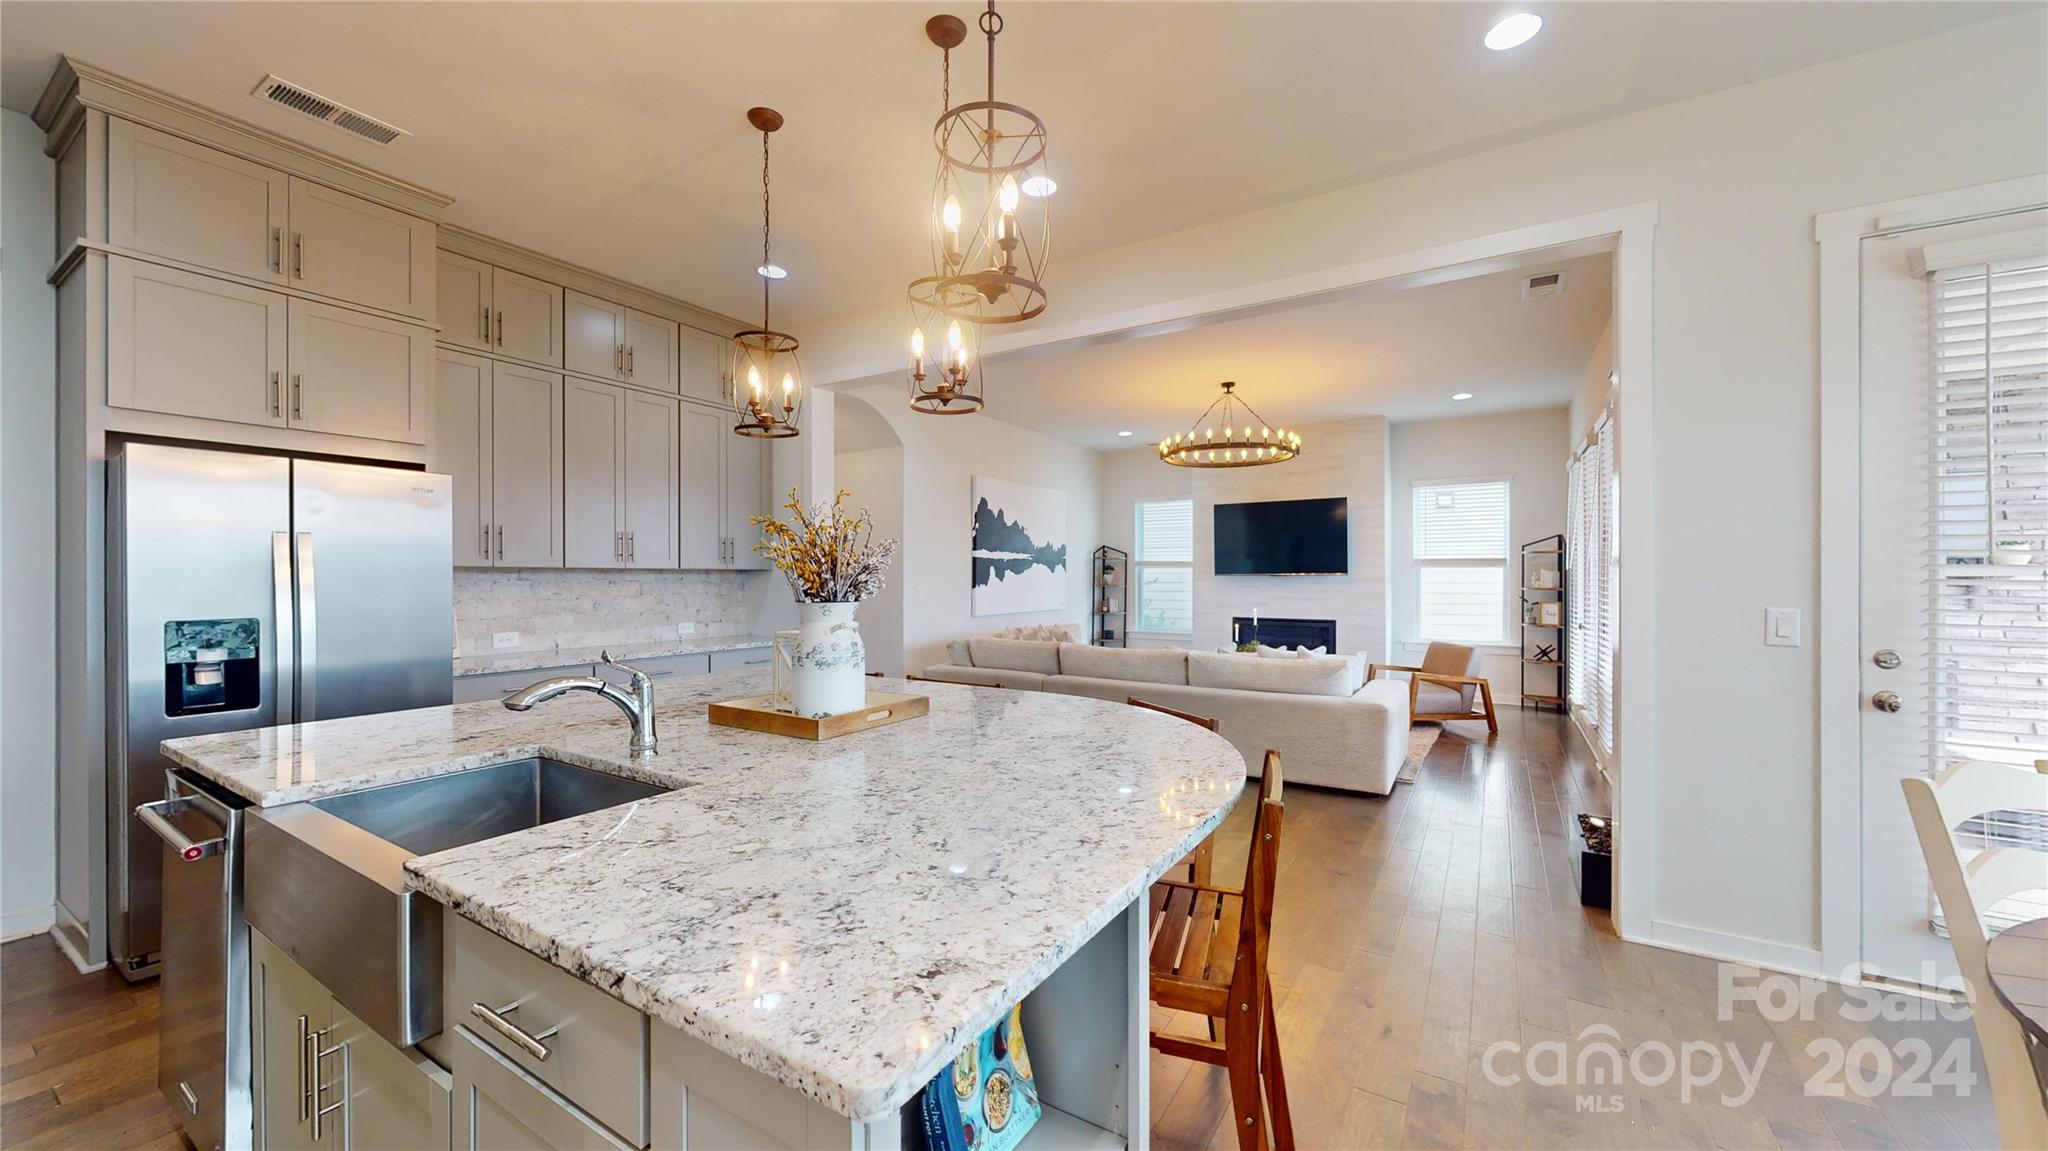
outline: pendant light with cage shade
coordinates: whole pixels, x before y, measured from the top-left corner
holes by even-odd
[[[748,110],[747,121],[762,134],[762,180],[763,198],[762,261],[756,272],[762,279],[763,306],[761,327],[737,332],[732,338],[731,366],[728,385],[736,422],[733,431],[742,437],[766,439],[791,438],[800,434],[799,425],[804,396],[801,366],[797,354],[799,343],[794,336],[772,329],[769,295],[773,282],[788,274],[771,260],[771,235],[769,138],[785,121],[773,108],[757,107]]]

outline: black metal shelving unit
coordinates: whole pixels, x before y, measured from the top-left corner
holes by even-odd
[[[1554,707],[1561,712],[1567,710],[1565,628],[1569,624],[1566,592],[1565,537],[1556,533],[1520,546],[1521,657],[1520,698],[1521,706]],[[1532,691],[1529,682],[1532,667],[1537,672],[1540,686],[1550,686],[1551,691]],[[1555,607],[1555,623],[1542,622],[1546,607]],[[1554,677],[1548,685],[1542,682],[1544,676]]]
[[[1104,544],[1093,551],[1092,566],[1091,645],[1127,647],[1129,582],[1130,574],[1129,553]]]

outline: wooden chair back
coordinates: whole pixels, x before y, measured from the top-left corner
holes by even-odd
[[[1220,732],[1220,719],[1202,716],[1133,697],[1127,697],[1127,705],[1154,711],[1205,727],[1212,732]]]
[[[1276,750],[1268,750],[1264,758],[1247,865],[1240,929],[1241,958],[1233,978],[1234,986],[1250,972],[1251,988],[1264,988],[1268,940],[1270,935],[1284,808],[1281,756]]]
[[[1954,765],[1932,780],[1914,776],[1901,781],[1913,823],[1963,977],[1990,1080],[2001,1145],[2012,1147],[2048,1147],[2048,1107],[2035,1080],[2025,1034],[1988,988],[1986,950],[1989,940],[1982,913],[2005,898],[2042,887],[2048,872],[2048,853],[2019,846],[1997,846],[1978,851],[1966,864],[1961,857],[1952,830],[1968,820],[1994,812],[2023,810],[2048,811],[2048,776],[2019,766],[1979,762]]]
[[[1425,672],[1460,677],[1478,677],[1483,669],[1483,653],[1477,647],[1439,642],[1433,642],[1428,645],[1420,668]],[[1460,697],[1462,710],[1470,712],[1476,685],[1464,684],[1456,687]]]

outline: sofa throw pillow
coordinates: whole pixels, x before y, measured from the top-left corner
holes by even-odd
[[[968,641],[971,659],[974,667],[1036,672],[1047,675],[1059,674],[1058,645],[1039,641],[990,637],[973,637]]]
[[[973,666],[967,640],[962,639],[949,642],[947,646],[950,664],[954,666]]]

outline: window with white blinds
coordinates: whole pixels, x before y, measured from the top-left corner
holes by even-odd
[[[1606,755],[1616,751],[1615,657],[1618,644],[1619,539],[1618,534],[1619,481],[1616,471],[1611,408],[1597,423],[1581,449],[1568,463],[1567,558],[1567,698],[1581,722],[1595,735]]]
[[[1136,615],[1132,630],[1144,633],[1192,633],[1193,534],[1192,502],[1188,500],[1142,501],[1135,503],[1133,582]]]
[[[1509,484],[1505,479],[1416,483],[1412,489],[1412,556],[1417,582],[1417,631],[1420,639],[1470,644],[1500,643],[1506,641]]]
[[[2048,257],[2030,257],[1939,268],[1930,272],[1932,359],[1930,442],[1932,494],[1926,642],[1930,769],[1938,771],[1958,761],[1987,760],[2028,765],[2048,755],[2048,503]]]

